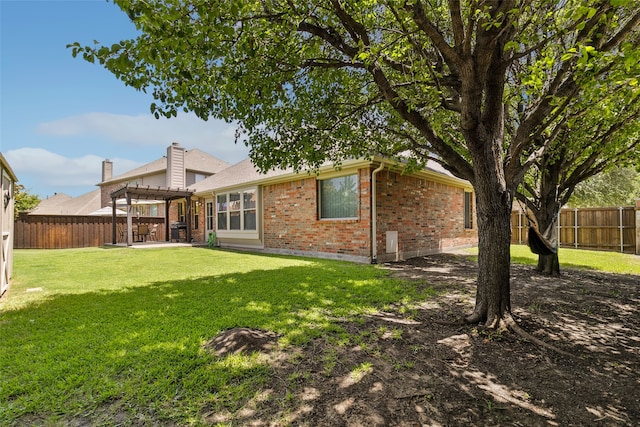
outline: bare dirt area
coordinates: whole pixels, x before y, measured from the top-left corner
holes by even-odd
[[[513,265],[512,270],[512,294],[513,316],[523,330],[567,354],[558,353],[524,339],[512,332],[487,331],[478,326],[460,324],[456,321],[473,309],[477,264],[462,256],[442,254],[386,265],[392,274],[438,290],[439,294],[419,307],[406,310],[401,307],[366,317],[362,322],[343,324],[350,336],[319,338],[301,349],[269,353],[275,366],[273,380],[256,399],[244,403],[236,414],[211,414],[211,421],[229,422],[234,425],[357,426],[640,426],[640,277],[607,274],[581,270],[564,270],[559,278],[538,275],[532,266]]]

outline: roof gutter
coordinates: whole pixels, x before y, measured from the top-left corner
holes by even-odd
[[[376,179],[377,174],[384,169],[386,163],[381,162],[380,166],[373,171],[371,177],[372,204],[371,211],[371,222],[372,244],[372,253],[371,264],[377,264],[377,210]]]

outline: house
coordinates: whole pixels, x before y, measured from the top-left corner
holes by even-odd
[[[0,174],[2,193],[2,207],[0,210],[0,220],[2,235],[0,250],[0,296],[7,290],[12,277],[13,265],[13,243],[14,221],[15,212],[14,205],[14,198],[15,184],[17,180],[16,176],[4,156],[0,153]]]
[[[95,211],[101,207],[101,197],[100,190],[94,190],[76,197],[61,193],[57,193],[52,196],[42,200],[38,204],[34,209],[30,211],[29,215],[87,215]]]
[[[107,159],[102,162],[102,179],[97,189],[73,198],[65,193],[58,193],[41,201],[30,213],[30,215],[72,215],[77,216],[90,215],[112,204],[111,192],[125,185],[179,188],[183,189],[220,171],[231,165],[198,149],[186,150],[178,143],[173,142],[167,149],[167,155],[137,168],[117,176],[113,176],[113,162]],[[133,200],[134,212],[137,216],[164,216],[163,200]],[[125,205],[125,201],[118,201],[119,208]]]
[[[395,162],[380,158],[344,161],[339,170],[328,164],[312,174],[278,169],[261,174],[248,158],[232,166],[199,150],[186,150],[176,142],[167,147],[167,156],[115,177],[112,161],[103,161],[102,180],[99,184],[100,206],[127,206],[127,244],[132,244],[132,230],[145,218],[162,217],[165,228],[160,235],[163,240],[180,240],[205,245],[212,235],[219,246],[280,254],[288,254],[340,259],[369,263],[398,260],[477,244],[473,189],[468,182],[455,177],[436,163],[430,162],[425,169],[405,175]],[[111,235],[115,244],[117,232],[113,221]],[[174,233],[178,226],[183,233]]]
[[[218,244],[223,247],[248,249],[271,253],[301,255],[349,260],[357,262],[375,262],[403,259],[477,244],[477,231],[474,221],[474,199],[470,183],[453,176],[436,163],[430,163],[426,169],[410,174],[403,174],[393,163],[382,159],[345,161],[339,170],[329,165],[320,169],[317,174],[297,173],[291,170],[275,170],[262,174],[247,159],[189,187],[192,192],[193,241],[206,242],[210,233],[215,233]]]
[[[111,194],[126,185],[131,186],[182,189],[186,188],[229,167],[230,164],[198,149],[187,150],[175,141],[167,149],[167,155],[159,159],[117,176],[112,176],[113,164],[109,159],[102,162],[102,180],[99,184],[101,197],[101,207],[109,206],[112,202]],[[162,216],[163,211],[156,206],[164,202],[150,203],[140,201],[137,214],[147,216]],[[179,216],[185,216],[182,211]]]

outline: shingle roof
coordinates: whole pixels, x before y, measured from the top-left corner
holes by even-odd
[[[230,164],[198,149],[185,150],[185,168],[187,171],[198,172],[208,174],[215,174],[231,166]],[[166,171],[167,167],[167,159],[164,155],[162,158],[153,161],[127,172],[100,183],[99,185],[119,182],[129,178],[161,173]]]
[[[248,184],[270,178],[293,173],[293,169],[284,170],[280,169],[272,170],[266,173],[261,173],[253,164],[250,159],[246,159],[238,163],[189,187],[189,189],[195,193],[216,189],[230,187],[244,184]]]
[[[267,180],[271,178],[284,177],[288,175],[296,175],[292,168],[286,170],[280,169],[271,170],[266,173],[261,173],[253,164],[250,159],[246,159],[238,163],[187,188],[196,194],[243,185],[250,185]],[[454,176],[437,162],[429,160],[423,172],[431,173],[456,182],[467,182]],[[386,165],[391,166],[394,161],[389,161]],[[331,167],[330,163],[326,163],[325,167]],[[343,165],[347,167],[347,162]],[[301,175],[306,172],[300,172]]]
[[[58,193],[53,196],[41,201],[35,209],[30,212],[31,215],[86,215],[100,208],[101,206],[101,191],[98,189],[73,198],[65,193]]]

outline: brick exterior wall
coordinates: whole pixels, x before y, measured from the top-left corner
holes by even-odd
[[[100,186],[101,196],[101,207],[110,206],[112,201],[110,194],[115,191],[123,187],[124,183],[120,182],[114,184],[104,185]]]
[[[370,185],[370,172],[368,168],[358,170],[360,195],[359,204],[359,218],[350,220],[319,220],[317,208],[317,179],[310,177],[290,182],[265,186],[263,190],[263,207],[264,247],[275,252],[292,253],[300,253],[366,261],[371,254],[370,237],[371,228]]]
[[[384,170],[377,175],[377,236],[378,260],[382,261],[397,260],[439,252],[445,249],[473,245],[477,244],[477,231],[475,224],[475,210],[472,229],[464,229],[464,189],[414,176],[408,176]],[[386,253],[386,239],[387,231],[397,231],[397,253]]]
[[[192,197],[191,202],[192,207],[190,212],[191,218],[191,237],[193,243],[206,243],[208,238],[205,234],[206,228],[206,216],[205,199],[198,197]],[[169,216],[168,223],[170,224],[179,220],[178,204],[183,204],[185,211],[185,223],[186,221],[186,200],[184,199],[172,200],[169,209]],[[196,222],[195,214],[196,209],[198,213]]]
[[[434,253],[450,248],[469,246],[477,244],[477,233],[474,212],[473,229],[464,229],[464,189],[458,187],[413,176],[408,176],[384,170],[377,174],[377,260],[382,262],[402,259]],[[352,260],[362,262],[370,262],[372,256],[371,227],[371,179],[372,169],[367,167],[357,170],[359,182],[359,214],[357,219],[339,220],[320,220],[318,213],[318,182],[315,177],[308,177],[288,182],[262,186],[262,246],[266,252],[295,254]],[[199,230],[194,230],[193,235],[195,241],[206,241],[204,205],[199,216]],[[387,231],[396,231],[398,236],[397,252],[387,253]]]

